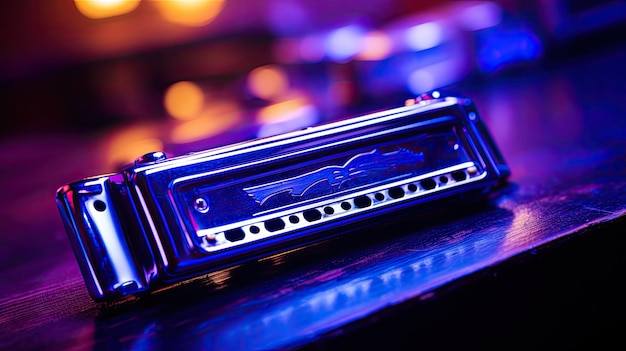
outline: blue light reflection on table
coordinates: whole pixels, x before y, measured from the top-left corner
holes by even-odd
[[[134,305],[123,306],[120,316],[110,317],[105,307],[100,317],[81,326],[87,341],[101,347],[115,334],[120,336],[116,345],[138,350],[142,349],[183,347],[206,349],[268,349],[313,343],[320,336],[407,301],[425,301],[438,296],[441,288],[447,288],[475,274],[482,274],[517,255],[531,254],[536,248],[603,222],[626,215],[626,182],[623,169],[614,168],[623,158],[624,139],[623,106],[615,103],[622,92],[619,81],[608,78],[623,71],[620,55],[604,57],[545,75],[538,73],[477,89],[473,96],[513,170],[510,184],[494,193],[488,206],[464,214],[451,207],[448,220],[423,226],[421,217],[410,218],[379,233],[385,236],[375,243],[356,243],[345,252],[319,252],[319,261],[293,265],[276,256],[273,271],[244,284],[232,284],[229,271],[214,277],[208,287],[201,284],[191,300],[184,297],[193,288],[171,290],[171,296],[144,305],[145,310]],[[591,91],[587,88],[597,78],[605,83],[597,90]],[[343,241],[359,240],[358,232]],[[600,106],[597,101],[611,101]]]
[[[161,310],[154,322],[161,333],[150,332],[156,327],[151,326],[132,342],[133,349],[142,349],[140,345],[155,344],[163,346],[175,340],[186,347],[216,350],[276,349],[283,347],[292,347],[312,341],[322,334],[409,300],[426,300],[437,297],[438,289],[512,257],[600,221],[623,216],[626,210],[618,208],[626,201],[626,195],[621,196],[614,209],[601,203],[597,204],[599,210],[580,210],[580,203],[592,203],[594,198],[604,196],[612,191],[615,184],[593,185],[592,179],[585,179],[590,184],[572,189],[561,189],[557,186],[546,192],[539,206],[514,184],[502,190],[485,209],[463,215],[450,223],[440,223],[413,234],[395,236],[369,247],[362,247],[314,267],[296,267],[296,272],[280,269],[275,279],[235,289],[214,300],[209,292],[206,301],[170,314]],[[552,231],[544,226],[546,222],[557,223],[564,231]],[[564,213],[576,213],[575,217],[560,217]],[[227,273],[225,279],[225,289],[229,289]],[[457,226],[459,222],[468,226],[464,229]],[[277,266],[286,264],[277,258]],[[625,187],[623,180],[617,187]],[[359,239],[354,234],[350,240]]]
[[[425,298],[431,297],[428,293],[435,288],[490,263],[484,257],[492,257],[494,263],[498,260],[499,245],[505,241],[505,233],[500,227],[494,226],[482,232],[469,229],[462,233],[450,233],[442,236],[435,230],[400,238],[389,247],[385,242],[358,257],[350,257],[354,262],[333,262],[329,270],[305,272],[307,278],[297,277],[286,277],[293,285],[279,283],[275,286],[283,290],[271,290],[274,284],[246,287],[245,291],[237,292],[222,307],[207,295],[207,302],[156,320],[161,327],[183,321],[185,333],[179,339],[184,341],[186,347],[217,350],[222,349],[274,349],[300,343],[332,329],[366,316],[378,310],[421,295]],[[147,331],[131,343],[141,349],[140,345],[151,344],[156,335]],[[512,221],[511,215],[506,210],[492,209],[498,213],[498,221]],[[167,332],[177,334],[179,330],[175,327]]]
[[[410,252],[411,248],[405,248],[409,253],[403,256],[370,263],[356,271],[343,270],[336,272],[328,272],[324,274],[336,274],[335,278],[317,285],[313,291],[291,291],[289,299],[281,301],[271,296],[253,300],[249,304],[239,305],[237,309],[241,308],[241,316],[229,312],[226,322],[218,323],[219,328],[215,330],[215,323],[210,323],[204,328],[200,327],[194,330],[202,335],[198,343],[213,349],[225,349],[232,348],[236,345],[242,349],[272,349],[300,342],[365,316],[382,308],[393,305],[427,292],[431,289],[455,278],[457,274],[470,273],[475,267],[471,263],[479,263],[475,256],[482,257],[495,251],[494,237],[480,237],[468,240],[462,245],[457,244],[437,249],[431,252]]]

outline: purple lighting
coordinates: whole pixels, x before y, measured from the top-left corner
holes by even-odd
[[[324,51],[324,39],[318,36],[312,35],[301,40],[299,46],[299,55],[301,59],[305,62],[315,63],[323,60],[325,55]]]
[[[495,26],[501,21],[502,11],[499,5],[493,2],[485,2],[462,9],[458,19],[462,28],[470,31],[474,31]]]
[[[307,29],[310,24],[310,19],[306,9],[305,9],[299,1],[272,1],[268,7],[267,20],[269,26],[273,32],[279,35],[292,35],[300,33]]]

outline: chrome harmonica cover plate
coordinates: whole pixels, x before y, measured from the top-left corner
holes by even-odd
[[[109,300],[154,289],[158,287],[328,237],[401,209],[417,211],[438,199],[462,193],[484,193],[509,176],[509,170],[472,102],[468,98],[428,96],[411,105],[321,125],[272,137],[254,140],[168,159],[158,152],[139,158],[135,165],[117,173],[89,178],[63,186],[57,191],[57,203],[90,295],[97,301]]]

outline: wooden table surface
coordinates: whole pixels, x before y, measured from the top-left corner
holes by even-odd
[[[96,304],[89,299],[54,203],[55,188],[78,177],[106,172],[97,145],[104,137],[50,134],[17,136],[0,141],[1,182],[0,199],[0,349],[124,350],[197,349],[207,350],[280,349],[347,349],[366,346],[389,347],[409,344],[411,348],[472,345],[508,348],[551,344],[573,346],[603,338],[624,319],[617,314],[625,309],[613,284],[624,279],[623,231],[626,206],[626,48],[617,48],[561,64],[478,82],[460,84],[456,90],[474,99],[513,172],[509,184],[495,191],[484,205],[446,208],[427,218],[409,216],[387,224],[337,238],[305,249],[212,274],[140,299],[134,298],[115,304]]]

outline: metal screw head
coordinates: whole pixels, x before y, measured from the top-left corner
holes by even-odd
[[[154,163],[162,161],[166,159],[166,155],[165,153],[161,151],[156,151],[158,152],[153,152],[145,154],[135,159],[135,165],[144,165],[152,163]]]
[[[201,213],[207,213],[209,210],[209,205],[208,201],[201,197],[196,199],[195,198],[194,205],[195,210]]]

